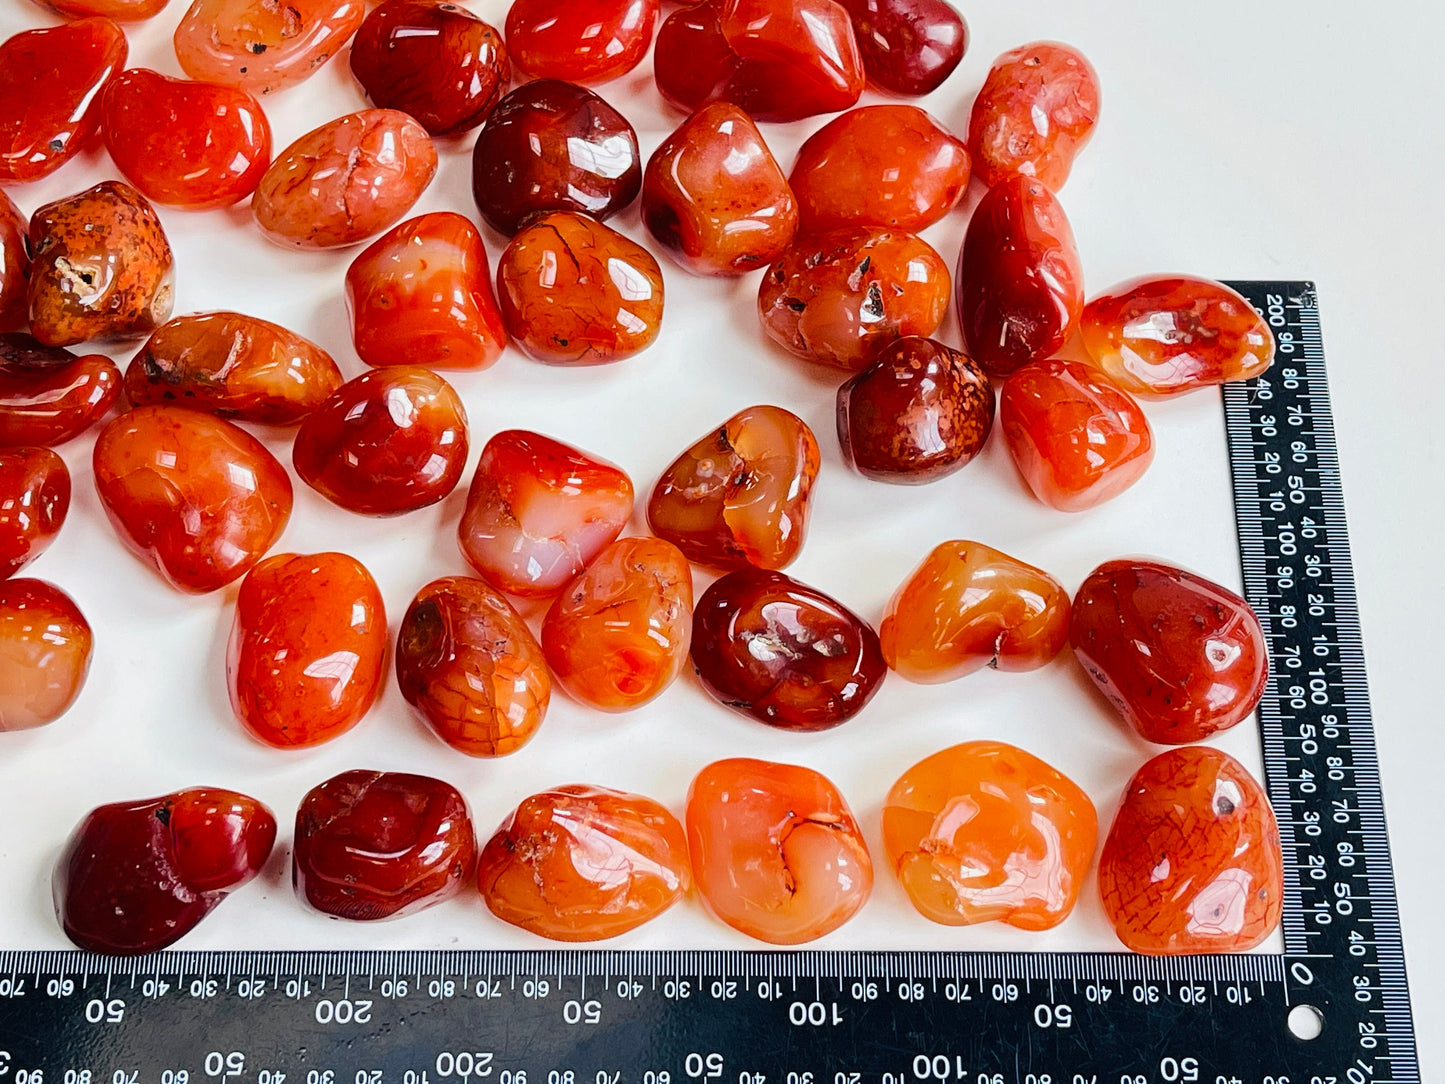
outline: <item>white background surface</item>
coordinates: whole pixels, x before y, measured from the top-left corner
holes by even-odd
[[[925,105],[958,133],[993,56],[1039,37],[1071,41],[1092,59],[1103,83],[1103,120],[1061,195],[1080,243],[1089,294],[1139,272],[1178,270],[1229,278],[1314,278],[1319,291],[1425,1080],[1445,1073],[1445,992],[1433,982],[1442,965],[1438,704],[1440,473],[1439,297],[1445,89],[1436,67],[1445,17],[1436,5],[1057,3],[1024,0],[965,9],[973,39],[962,67]],[[986,737],[1019,743],[1072,775],[1093,797],[1106,827],[1125,780],[1152,751],[1115,722],[1069,659],[1033,675],[979,674],[950,685],[916,688],[892,676],[864,714],[840,729],[811,737],[777,733],[718,707],[687,676],[647,709],[624,717],[593,715],[558,694],[538,738],[511,759],[474,761],[440,744],[415,720],[393,686],[359,729],[322,749],[287,754],[254,744],[229,714],[223,661],[236,588],[200,599],[179,595],[121,549],[99,511],[88,462],[93,433],[63,448],[76,485],[70,521],[54,548],[26,573],[57,581],[78,600],[97,632],[94,669],[76,708],[51,728],[0,737],[0,946],[66,947],[49,908],[48,870],[68,829],[92,805],[203,783],[244,789],[271,804],[282,834],[268,871],[181,942],[182,947],[537,947],[544,944],[495,920],[471,893],[423,915],[383,925],[341,924],[306,912],[290,894],[286,868],[291,817],[304,790],[342,769],[373,767],[434,773],[464,790],[484,836],[522,796],[551,784],[584,780],[648,793],[680,811],[690,774],[718,755],[755,755],[810,764],[834,778],[851,801],[879,858],[878,811],[888,784],[915,760],[955,741]],[[1048,511],[1026,494],[998,440],[962,474],[921,489],[868,483],[843,471],[832,430],[834,380],[768,346],[753,315],[757,276],[722,282],[694,280],[663,258],[668,294],[664,331],[654,349],[632,360],[590,370],[547,369],[510,350],[493,370],[450,376],[471,413],[473,453],[499,428],[533,427],[623,464],[643,499],[661,468],[709,428],[750,402],[778,402],[803,416],[817,431],[824,455],[810,540],[791,572],[877,621],[892,589],[938,540],[975,537],[1052,571],[1072,590],[1094,564],[1123,552],[1149,552],[1238,585],[1218,400],[1208,393],[1148,408],[1159,446],[1151,473],[1122,499],[1081,517]],[[318,341],[356,376],[340,286],[352,252],[286,253],[261,241],[244,209],[200,214],[161,210],[177,256],[177,313],[229,307],[273,319]],[[413,592],[434,576],[466,572],[453,541],[465,486],[438,506],[394,520],[368,520],[338,511],[298,482],[295,513],[277,551],[348,550],[375,573],[394,628]],[[1116,948],[1089,884],[1077,913],[1055,932],[1029,935],[1002,928],[942,929],[919,919],[881,863],[873,901],[821,947]],[[340,58],[303,85],[266,101],[278,149],[320,122],[366,105]],[[751,946],[692,902],[614,944],[620,947]],[[677,122],[651,87],[650,64],[600,91],[634,122],[646,155]],[[442,147],[441,173],[415,209],[471,212],[469,138]],[[7,190],[25,212],[116,173],[99,151],[37,183]],[[132,63],[180,75],[168,42],[183,0],[150,22],[129,27]],[[23,0],[0,0],[0,37],[53,20]],[[784,166],[820,119],[763,128]],[[926,234],[952,266],[967,217],[959,211]],[[1219,743],[1257,765],[1256,741],[1244,726]],[[647,244],[635,206],[612,223]],[[506,4],[490,0],[469,5],[500,27]],[[289,431],[262,435],[289,465]],[[504,239],[486,235],[493,262]],[[940,336],[958,343],[951,315]]]

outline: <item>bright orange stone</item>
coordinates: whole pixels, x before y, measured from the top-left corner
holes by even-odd
[[[643,796],[587,785],[566,785],[527,797],[499,828],[481,852],[477,870],[478,888],[489,909],[499,918],[541,936],[560,941],[592,941],[620,935],[657,916],[688,893],[692,880],[685,833],[677,818],[661,804]]]
[[[110,358],[101,354],[77,355],[63,348],[46,346],[27,333],[0,333],[0,448],[33,445],[56,446],[82,434],[107,413],[120,394],[122,379],[120,370]]]
[[[43,726],[59,718],[68,710],[82,689],[90,666],[93,637],[90,625],[74,601],[65,592],[45,581],[23,577],[0,581],[0,733]]]
[[[973,741],[950,747],[920,761],[902,775],[887,794],[882,817],[884,844],[889,860],[915,907],[930,920],[952,926],[997,920],[1025,930],[1046,930],[1061,923],[1072,910],[1094,855],[1098,818],[1089,797],[1062,773],[1026,751],[999,741]]]
[[[50,449],[36,447],[0,448],[0,580],[8,579],[42,554],[49,548],[66,520],[71,498],[71,479],[64,460]]]
[[[28,305],[27,294],[30,260],[26,245],[28,221],[8,195],[0,189],[0,334],[24,327],[26,322]]]
[[[174,32],[173,43],[181,67],[192,79],[218,83],[263,95],[302,82],[335,55],[360,26],[366,13],[362,0],[289,0],[284,5],[273,0],[194,0]]]
[[[586,85],[612,80],[634,69],[648,53],[660,8],[659,0],[571,0],[560,4],[553,0],[512,0],[504,27],[507,44],[516,67],[534,78],[552,78]]]

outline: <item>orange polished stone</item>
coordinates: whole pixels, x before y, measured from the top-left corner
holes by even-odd
[[[1044,930],[1060,924],[1071,913],[1093,858],[1097,835],[1097,815],[1091,800],[1076,784],[1048,764],[1022,749],[997,741],[971,741],[945,749],[915,764],[896,781],[883,803],[882,826],[885,852],[913,904],[924,917],[947,926],[999,921],[1026,930]]]
[[[1000,397],[999,424],[1018,470],[1039,501],[1062,511],[1081,512],[1119,495],[1142,476],[1153,459],[1153,435],[1145,415],[1136,401],[1093,367],[1079,362],[1055,360],[1031,363],[1015,372],[1004,383]]]
[[[284,468],[257,439],[235,425],[217,417],[179,407],[145,406],[113,419],[100,433],[93,452],[94,481],[107,515],[126,547],[179,589],[200,594],[216,590],[244,576],[276,541],[289,519],[293,498],[291,483]]]
[[[65,17],[78,18],[93,16],[102,16],[121,22],[149,19],[167,7],[169,0],[38,0],[43,4]]]
[[[531,738],[546,715],[552,686],[542,651],[525,622],[498,591],[481,579],[448,576],[428,584],[415,596],[402,621],[397,641],[396,668],[400,692],[439,737],[458,751],[477,757],[502,756],[516,751]]]
[[[349,555],[331,552],[312,555],[277,554],[255,566],[241,585],[228,648],[227,679],[233,712],[254,736],[272,746],[290,748],[315,745],[333,739],[356,725],[373,705],[383,686],[385,657],[389,641],[383,599],[367,568]]]
[[[855,108],[833,119],[808,138],[800,149],[789,179],[799,205],[802,230],[812,233],[850,226],[867,226],[918,232],[943,218],[961,200],[971,175],[968,148],[928,113],[912,105],[890,104]]]
[[[27,333],[0,333],[0,448],[30,445],[60,445],[88,429],[110,409],[121,391],[121,371],[109,357],[99,354],[76,355],[62,348],[46,346]]]
[[[797,556],[806,536],[811,490],[819,469],[820,453],[814,434],[801,419],[782,408],[764,405],[746,408],[700,439],[667,468],[652,491],[646,512],[652,532],[676,545],[689,560],[721,570],[744,568],[784,569]]]
[[[672,133],[649,159],[644,173],[641,207],[643,221],[652,237],[686,269],[701,275],[739,275],[774,262],[792,242],[798,226],[797,204],[787,179],[751,118],[739,107],[727,102],[712,102],[700,108]]]
[[[27,294],[30,260],[26,245],[28,221],[8,195],[0,189],[0,334],[21,328],[26,325],[28,306]]]
[[[1049,574],[990,547],[973,541],[949,541],[936,546],[893,595],[879,630],[883,654],[889,668],[911,681],[930,684],[955,680],[986,666],[1009,672],[1029,671],[1047,665],[1068,641],[1070,598],[1062,585]]]
[[[500,919],[546,938],[564,941],[593,941],[620,935],[654,918],[689,893],[692,877],[683,825],[664,806],[644,796],[588,785],[564,785],[524,799],[482,849],[477,868],[478,888],[490,911]]]
[[[64,460],[47,448],[22,447],[11,450],[0,449],[0,580],[8,579],[47,550],[65,522],[71,499],[71,479]]]
[[[0,733],[37,727],[51,723],[66,712],[80,693],[90,666],[93,638],[90,625],[72,599],[57,587],[40,579],[17,578],[0,581]]]
[[[499,358],[507,342],[507,332],[493,294],[488,261],[478,229],[463,216],[450,212],[433,212],[404,221],[375,241],[353,260],[346,273],[345,294],[355,348],[363,361],[372,366],[418,365],[433,369],[474,370],[487,368]]]
[[[1145,276],[1119,284],[1086,304],[1079,323],[1083,342],[1093,360],[1123,389],[1139,396],[1171,396],[1198,388],[1257,377],[1271,366],[1276,344],[1267,323],[1242,295],[1218,282],[1184,275]]]
[[[236,87],[261,96],[305,80],[337,53],[362,24],[366,6],[359,0],[289,0],[285,5],[273,0],[194,0],[174,32],[173,43],[181,68],[193,79]]]
[[[534,78],[552,78],[585,85],[612,80],[634,69],[647,54],[659,13],[660,0],[570,0],[562,5],[553,0],[513,0],[508,11],[505,27],[506,40],[516,66]]]
[[[926,94],[938,88],[951,74],[964,56],[968,42],[968,30],[963,18],[947,0],[839,0],[850,16],[869,83],[888,93],[910,96]]]
[[[676,679],[686,664],[691,635],[693,594],[690,566],[679,549],[657,538],[623,538],[612,543],[557,597],[544,618],[539,639],[554,677],[571,696],[590,707],[609,712],[626,711],[653,700]]]
[[[791,945],[815,940],[843,925],[867,901],[873,882],[872,863],[863,835],[843,796],[829,779],[809,768],[738,757],[714,762],[697,774],[689,790],[685,817],[695,880],[710,910],[723,922],[749,936],[769,943]]]
[[[1147,762],[1131,779],[1100,856],[1098,879],[1104,909],[1121,941],[1133,951],[1153,955],[1243,951],[1259,946],[1280,924],[1283,894],[1282,851],[1275,817],[1263,788],[1239,762],[1221,751],[1197,745],[1166,751]]]

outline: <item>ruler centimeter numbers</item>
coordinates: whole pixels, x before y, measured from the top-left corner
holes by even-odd
[[[124,961],[71,952],[0,952],[0,1084],[1414,1084],[1419,1081],[1314,290],[1305,282],[1234,282],[1271,323],[1280,349],[1266,376],[1223,389],[1245,590],[1269,637],[1274,672],[1259,712],[1267,786],[1281,824],[1286,862],[1284,953],[1151,959],[1123,953],[671,952],[567,951],[291,953],[172,952]]]

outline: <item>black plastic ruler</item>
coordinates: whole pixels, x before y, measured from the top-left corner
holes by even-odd
[[[1372,732],[1314,288],[1305,282],[1236,282],[1268,319],[1280,344],[1276,364],[1262,379],[1225,388],[1224,399],[1246,592],[1269,634],[1275,671],[1259,713],[1269,793],[1280,818],[1287,863],[1283,953],[1150,959],[1121,953],[1069,954],[536,951],[531,952],[171,953],[121,962],[78,953],[0,952],[0,1084],[946,1084],[1405,1084],[1419,1079]]]

